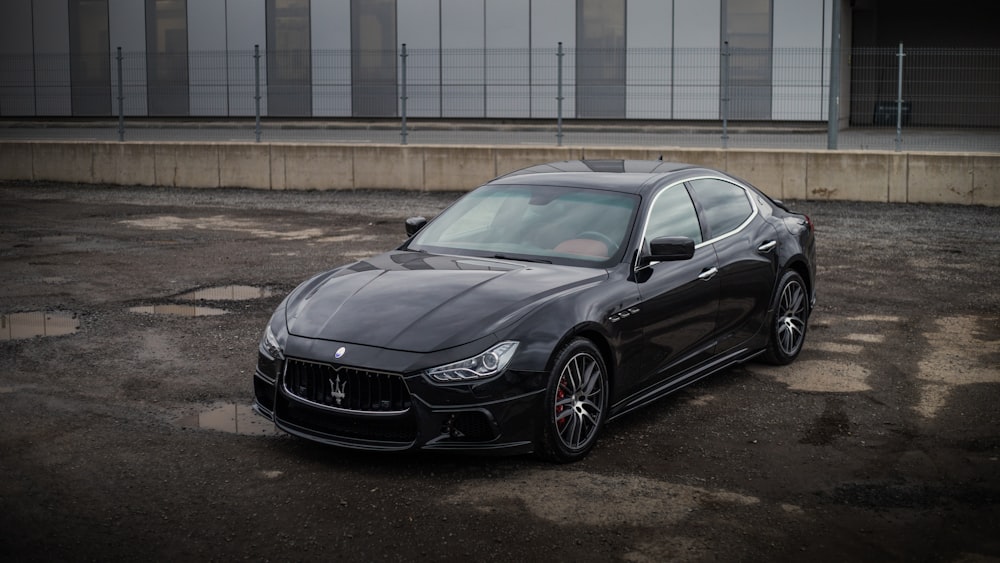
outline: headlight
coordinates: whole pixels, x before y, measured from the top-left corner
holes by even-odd
[[[279,360],[283,359],[283,350],[272,330],[270,325],[268,325],[261,341],[261,348],[270,358]]]
[[[504,341],[494,346],[488,350],[474,357],[461,361],[427,370],[426,375],[433,380],[441,383],[468,381],[490,377],[502,372],[513,357],[518,345],[517,341]]]

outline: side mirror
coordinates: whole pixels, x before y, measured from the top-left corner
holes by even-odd
[[[407,236],[411,237],[423,228],[427,223],[427,219],[419,216],[417,217],[410,217],[405,220],[405,228]]]
[[[654,262],[675,261],[692,259],[694,252],[694,241],[687,237],[673,236],[675,237],[661,237],[653,239],[649,244],[649,251],[640,257],[640,265],[644,266]]]

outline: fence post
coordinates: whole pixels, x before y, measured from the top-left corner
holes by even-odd
[[[483,119],[487,119],[489,116],[489,58],[487,49],[484,44],[482,62],[483,74]]]
[[[563,135],[562,128],[563,87],[563,43],[559,41],[557,51],[557,135],[557,146],[562,146]]]
[[[723,49],[721,54],[722,74],[722,91],[721,95],[722,115],[722,149],[728,148],[728,114],[730,97],[729,94],[729,60],[730,56],[729,45],[729,41],[723,42]]]
[[[123,102],[124,98],[123,87],[123,62],[122,49],[119,45],[116,50],[118,90],[117,94],[118,108],[118,138],[119,142],[124,142],[124,137],[125,133],[124,126],[124,121]]]
[[[900,152],[902,143],[902,121],[903,89],[903,62],[905,55],[903,48],[903,43],[900,42],[898,56],[898,88],[896,120],[895,152]]]
[[[260,89],[260,59],[259,44],[254,44],[254,70],[255,92],[254,98],[255,102],[255,142],[260,142],[261,132],[261,117],[260,102],[261,98]]]
[[[839,108],[841,49],[841,0],[833,0],[832,5],[833,14],[832,21],[832,26],[830,72],[830,85],[828,97],[828,150],[836,150],[838,145],[839,123]]]
[[[402,83],[401,88],[401,145],[407,145],[407,138],[408,134],[407,125],[407,55],[407,50],[406,45],[404,42],[401,47],[401,79]]]

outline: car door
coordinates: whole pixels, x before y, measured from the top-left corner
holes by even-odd
[[[758,333],[764,325],[777,273],[777,232],[762,216],[750,193],[744,187],[720,178],[704,178],[689,181],[689,186],[699,209],[718,260],[720,295],[716,329],[719,343],[715,353],[720,354],[741,346]]]
[[[641,301],[631,321],[641,324],[643,333],[642,364],[643,377],[636,381],[634,391],[638,391],[669,379],[702,362],[710,355],[717,311],[720,285],[717,276],[717,260],[714,248],[709,244],[704,244],[702,231],[694,205],[684,185],[679,183],[660,190],[651,205],[644,232],[644,245],[656,238],[666,236],[683,236],[691,238],[695,243],[694,255],[691,259],[653,263],[636,270],[636,282]]]

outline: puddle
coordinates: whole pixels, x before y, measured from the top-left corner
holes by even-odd
[[[794,370],[782,369],[784,366],[771,366],[760,364],[747,364],[747,369],[753,373],[773,378],[793,390],[824,393],[849,393],[864,392],[872,389],[867,382],[870,372],[864,367],[858,364],[841,360],[809,360],[801,359],[796,362]]]
[[[165,216],[134,220],[121,221],[122,224],[154,230],[186,230],[190,229],[231,231],[246,234],[260,238],[276,239],[290,241],[303,240],[321,237],[324,233],[319,229],[309,229],[285,231],[263,229],[259,221],[233,218],[221,216],[194,218],[182,218],[171,216]]]
[[[241,301],[258,299],[270,297],[274,295],[274,291],[268,288],[240,285],[225,286],[206,288],[186,293],[177,297],[178,300],[186,300],[195,301],[199,300],[220,301]]]
[[[928,418],[935,418],[939,412],[947,406],[951,395],[963,386],[1000,384],[1000,368],[996,364],[994,351],[1000,347],[1000,339],[996,339],[994,334],[983,333],[978,328],[979,318],[972,315],[938,318],[932,331],[924,333],[928,345],[927,350],[918,363],[917,379],[920,384],[920,401],[914,408],[918,413]],[[997,318],[985,317],[990,325],[995,326]]]
[[[14,313],[0,316],[0,341],[27,339],[35,337],[61,336],[76,333],[79,329],[80,323],[75,313],[57,311],[53,312],[35,311],[34,312]]]
[[[244,301],[270,297],[276,293],[270,288],[241,285],[228,285],[201,289],[188,292],[177,296],[176,300],[189,301]],[[130,312],[142,314],[165,315],[192,317],[217,316],[227,314],[227,310],[190,304],[163,304],[161,305],[138,306],[129,308]]]
[[[129,311],[134,313],[160,315],[168,315],[190,317],[217,316],[226,314],[228,312],[221,309],[191,305],[185,305],[168,304],[164,305],[140,306],[130,308]]]
[[[274,435],[278,433],[272,422],[254,413],[251,406],[242,404],[228,403],[217,403],[208,410],[182,418],[176,422],[182,427],[200,429],[220,431],[234,434],[247,435]]]
[[[517,487],[504,480],[492,479],[469,479],[458,485],[457,490],[443,500],[451,505],[461,506],[463,510],[487,513],[502,511],[514,503],[538,518],[562,527],[585,526],[643,526],[660,528],[675,526],[689,518],[691,513],[708,506],[715,510],[743,510],[763,504],[761,499],[732,491],[707,489],[653,478],[634,476],[607,476],[579,471],[555,471],[539,469],[518,473]],[[589,499],[600,498],[605,502],[599,512],[588,508]],[[651,560],[668,560],[672,557],[657,558]]]

